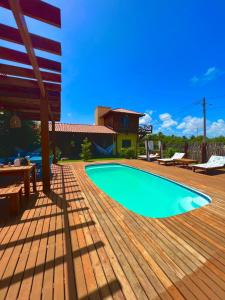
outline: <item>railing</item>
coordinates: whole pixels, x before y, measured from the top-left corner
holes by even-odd
[[[198,143],[191,143],[193,144],[188,144],[188,158],[190,158],[199,161],[197,162],[201,162],[202,158],[202,144]]]
[[[164,152],[165,154],[170,147],[178,152],[186,152],[185,149],[187,149],[187,157],[199,161],[197,162],[201,162],[202,160],[202,144],[200,143],[191,143],[185,146],[184,144],[175,145],[169,144],[164,145]],[[207,155],[206,160],[208,160],[211,156],[212,155],[225,156],[225,145],[224,143],[216,142],[214,143],[208,143],[206,146],[206,151]]]
[[[207,158],[210,158],[211,155],[225,156],[225,145],[224,143],[220,143],[216,142],[218,143],[208,143],[207,146]]]
[[[208,143],[206,146],[206,151],[207,155],[206,159],[208,160],[211,156],[212,155],[225,156],[225,144],[223,143],[215,142],[217,143]],[[202,144],[198,143],[188,144],[188,154],[189,158],[194,159],[200,162],[202,158]]]

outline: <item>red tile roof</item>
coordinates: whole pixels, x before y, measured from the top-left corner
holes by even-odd
[[[134,111],[121,108],[116,108],[118,109],[113,109],[107,112],[105,115],[111,112],[116,112],[130,114],[142,116],[144,116],[144,114],[142,113],[136,112]]]
[[[94,125],[78,124],[59,123],[55,123],[55,131],[58,132],[62,132],[81,133],[86,133],[105,134],[116,134],[116,132],[109,128],[105,126]],[[49,123],[49,130],[52,131],[52,125],[53,124]]]

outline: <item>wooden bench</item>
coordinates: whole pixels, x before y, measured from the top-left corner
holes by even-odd
[[[17,215],[19,212],[20,207],[22,199],[22,185],[11,185],[9,186],[0,188],[0,199],[3,198],[8,198],[10,201],[10,213],[13,215]]]

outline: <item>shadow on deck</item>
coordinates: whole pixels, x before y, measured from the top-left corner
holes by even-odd
[[[45,196],[41,190],[41,183],[38,183],[38,193],[32,196],[30,201],[20,215],[1,224],[0,231],[0,299],[39,299],[47,297],[49,299],[101,299],[118,295],[123,298],[120,284],[114,273],[104,247],[104,243],[100,238],[88,206],[84,203],[84,199],[70,167],[55,165],[53,174],[51,192]],[[111,274],[107,279],[105,273]]]

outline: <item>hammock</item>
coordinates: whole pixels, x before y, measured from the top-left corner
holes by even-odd
[[[106,148],[104,148],[94,142],[93,142],[98,152],[105,155],[109,155],[112,154],[114,148],[114,144],[111,145]]]

